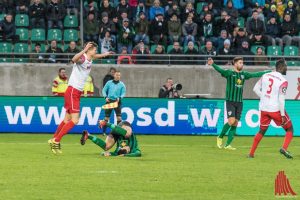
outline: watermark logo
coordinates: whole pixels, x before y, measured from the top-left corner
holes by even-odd
[[[291,196],[295,196],[297,195],[293,190],[290,184],[288,179],[284,173],[284,171],[279,171],[277,177],[276,175],[275,184],[275,196],[280,197],[284,197],[284,196],[288,197]]]

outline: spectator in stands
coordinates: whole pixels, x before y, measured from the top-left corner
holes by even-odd
[[[181,42],[182,25],[181,24],[176,13],[173,13],[171,18],[168,22],[168,27],[169,41],[172,45],[173,44],[175,40],[176,41]]]
[[[217,54],[217,52],[214,46],[213,47],[213,43],[209,40],[207,40],[205,46],[202,48],[200,53],[203,55],[216,56]]]
[[[132,61],[131,56],[128,55],[128,52],[126,46],[123,46],[121,49],[121,50],[120,54],[122,54],[118,56],[117,60],[117,64],[132,64]]]
[[[205,40],[209,40],[212,41],[216,46],[217,40],[216,36],[215,38],[216,30],[215,24],[213,21],[212,16],[213,15],[209,12],[205,14],[204,19],[200,20],[198,23],[198,27],[200,38],[200,43],[203,44],[205,43]]]
[[[34,2],[29,8],[30,26],[32,28],[41,28],[45,29],[45,5],[39,0],[34,0]]]
[[[197,32],[197,25],[193,20],[192,16],[188,16],[186,21],[185,22],[182,26],[182,32],[184,39],[184,46],[186,46],[191,40],[193,44],[195,41],[196,36]]]
[[[209,1],[208,4],[208,13],[211,13],[213,15],[211,16],[216,16],[220,15],[220,14],[219,10],[215,7],[215,3],[213,1]]]
[[[18,40],[18,35],[16,35],[16,27],[13,18],[12,14],[7,14],[4,19],[5,20],[0,21],[0,35],[2,36],[2,40],[12,40],[14,42]]]
[[[102,16],[103,19],[103,13],[106,13],[107,14],[109,19],[111,20],[115,15],[116,17],[116,12],[115,8],[110,5],[109,0],[103,0],[100,7],[99,11],[99,15]]]
[[[281,38],[280,37],[280,27],[278,23],[276,22],[276,18],[277,17],[273,16],[268,20],[266,27],[266,34],[269,39],[267,40],[271,41],[271,42],[273,46],[277,45],[281,46],[281,48],[283,47],[283,43]]]
[[[256,50],[256,56],[254,58],[254,65],[263,65],[265,66],[269,64],[269,62],[267,56],[266,56],[264,51],[263,48],[259,47]]]
[[[266,16],[267,20],[270,20],[273,16],[278,24],[280,21],[280,17],[276,9],[276,4],[275,6],[274,4],[269,7],[271,8],[267,10]]]
[[[93,12],[95,16],[95,19],[98,19],[98,13],[99,11],[94,0],[88,0],[86,5],[84,7],[84,15],[83,15],[85,19],[89,14],[91,12]]]
[[[12,0],[0,0],[0,12],[2,13],[9,14],[7,13],[14,14],[15,12],[15,8],[14,1]]]
[[[266,49],[269,44],[268,39],[268,37],[260,33],[255,33],[253,37],[250,40],[250,46],[254,46],[252,45],[259,46],[264,46]]]
[[[170,7],[167,11],[167,19],[169,19],[174,15],[172,14],[176,14],[179,19],[180,22],[180,20],[181,12],[179,6],[178,8],[178,3],[175,1],[172,2],[172,7]]]
[[[226,30],[230,37],[234,36],[233,35],[234,28],[238,25],[232,20],[230,15],[228,15],[226,11],[222,11],[221,16],[221,18],[217,21],[216,26],[216,30],[217,28],[216,32],[219,33],[222,31],[220,30]]]
[[[19,14],[28,14],[28,9],[30,5],[30,1],[28,0],[17,0],[16,2],[15,0],[16,8],[16,13]]]
[[[120,2],[118,6],[116,8],[117,15],[119,18],[123,18],[121,16],[122,13],[127,13],[126,19],[127,18],[132,19],[132,15],[130,6],[129,5],[126,1],[127,0],[120,0]]]
[[[182,55],[183,53],[182,49],[180,47],[180,43],[175,41],[173,44],[173,48],[170,50],[169,54],[173,55],[171,57],[171,64],[174,65],[179,64],[183,64],[180,60],[183,58],[179,56],[174,56],[177,55]]]
[[[105,37],[105,33],[108,31],[109,32],[113,42],[116,43],[116,39],[117,31],[116,24],[112,21],[109,18],[108,14],[105,12],[104,11],[101,15],[102,18],[100,22],[99,29],[99,35],[100,39],[103,39]]]
[[[230,64],[233,58],[230,56],[234,54],[232,49],[231,48],[231,43],[229,39],[225,39],[223,46],[222,50],[221,48],[220,50],[219,48],[217,60],[220,60],[217,62],[223,65],[225,65]]]
[[[123,23],[122,27],[120,27],[117,41],[118,40],[117,44],[118,48],[118,52],[121,53],[123,47],[126,47],[127,52],[131,53],[132,51],[132,41],[135,33],[132,26],[130,25],[129,24],[129,20],[130,19],[126,18],[124,20],[123,18]]]
[[[147,20],[148,16],[147,18],[148,14],[147,9],[145,5],[145,0],[138,0],[138,4],[136,9],[135,18],[136,19],[138,19],[140,17],[140,13],[142,12],[144,13],[146,17],[145,17]]]
[[[229,15],[234,19],[237,20],[238,16],[238,10],[234,8],[232,0],[227,0],[227,3],[225,4],[226,6],[226,8],[224,9],[228,14]]]
[[[177,91],[172,87],[174,84],[172,78],[168,78],[166,81],[166,84],[164,85],[160,88],[158,97],[161,98],[179,98],[179,96],[178,91]]]
[[[64,96],[66,90],[68,86],[68,79],[65,68],[60,68],[58,72],[58,76],[53,80],[52,87],[52,92],[53,96]]]
[[[83,23],[84,29],[83,28],[84,36],[84,40],[85,42],[92,41],[96,43],[97,45],[98,41],[98,37],[99,27],[97,20],[96,21],[94,12],[90,12],[87,17],[87,19],[85,19]]]
[[[289,14],[291,17],[291,21],[294,21],[292,22],[297,23],[297,13],[296,6],[294,6],[294,4],[292,0],[290,0],[289,2],[288,0],[288,5],[284,12],[284,16],[285,14]]]
[[[65,16],[65,9],[62,3],[59,2],[59,0],[51,0],[50,4],[48,5],[47,10],[46,17],[48,21],[48,29],[54,28],[57,27],[60,29],[63,29],[63,20]]]
[[[68,48],[66,49],[64,53],[70,54],[65,56],[67,57],[65,58],[68,63],[70,62],[74,55],[80,52],[81,51],[77,48],[76,43],[75,41],[70,41]]]
[[[248,37],[247,38],[246,33],[244,29],[245,28],[239,28],[237,32],[236,38],[235,36],[233,43],[234,41],[234,48],[237,49],[242,48],[242,45],[243,41],[247,41],[249,43],[250,41]]]
[[[186,55],[190,55],[185,57],[184,58],[184,62],[187,64],[192,64],[190,65],[196,64],[198,63],[198,59],[196,55],[200,54],[199,53],[199,52],[195,47],[194,42],[190,41],[189,41],[187,46],[187,50],[183,53]]]
[[[244,63],[247,65],[253,65],[253,59],[254,53],[250,51],[250,49],[248,41],[243,41],[242,43],[242,47],[237,49],[235,54],[238,55],[244,56],[243,57]]]
[[[250,38],[252,38],[254,33],[264,34],[265,32],[265,25],[263,21],[259,19],[258,18],[258,11],[256,10],[254,10],[252,14],[252,18],[247,22],[247,26],[246,29],[248,34]]]
[[[142,10],[139,15],[139,17],[136,21],[135,28],[135,32],[136,34],[134,39],[135,43],[137,43],[142,40],[144,44],[149,44],[149,38],[148,34],[149,28],[149,23],[144,12]]]
[[[167,26],[167,22],[164,20],[163,13],[157,13],[155,19],[153,19],[150,25],[150,34],[151,38],[155,44],[161,43],[164,45],[166,45],[167,39],[167,35],[168,31]]]
[[[137,55],[136,58],[136,64],[149,64],[149,54],[150,54],[149,50],[145,47],[143,43],[142,42],[139,46],[139,48],[136,54]]]
[[[240,16],[246,19],[250,16],[251,16],[252,12],[252,8],[257,6],[255,4],[255,2],[254,4],[252,0],[242,0],[244,1],[237,0],[233,0],[233,5],[238,11]]]
[[[192,17],[196,16],[196,12],[194,8],[192,3],[190,2],[189,1],[186,5],[185,9],[184,10],[181,14],[181,20],[182,22],[186,21],[188,16],[192,16]]]
[[[41,63],[45,61],[44,55],[40,54],[45,52],[42,52],[41,48],[41,44],[40,43],[36,43],[33,51],[31,52],[35,54],[31,54],[30,57],[30,62],[35,63]]]
[[[280,29],[281,27],[281,34],[283,42],[286,46],[290,46],[291,45],[293,41],[297,42],[297,45],[299,45],[300,39],[300,37],[296,35],[298,35],[298,29],[297,24],[296,24],[291,20],[291,16],[289,14],[285,14],[284,17],[283,24],[282,22]]]
[[[159,44],[158,44],[155,49],[154,53],[152,53],[156,56],[153,56],[153,60],[155,60],[151,63],[156,64],[158,64],[165,65],[169,63],[168,61],[168,57],[163,55],[165,55],[165,53],[163,45]]]
[[[50,54],[47,61],[49,62],[47,63],[58,63],[62,62],[63,55],[62,57],[62,55],[58,55],[56,54],[61,54],[63,53],[62,49],[57,46],[57,41],[53,40],[52,39],[50,46],[47,50],[47,51],[45,52]]]
[[[116,68],[112,67],[108,70],[110,71],[107,73],[103,79],[103,85],[102,86],[104,87],[106,83],[110,80],[113,80],[114,79],[114,75],[116,71]]]
[[[66,9],[67,13],[67,15],[74,15],[78,16],[78,11],[80,8],[80,0],[64,0],[64,5]]]
[[[277,3],[276,4],[277,11],[281,19],[282,17],[283,19],[285,7],[286,6],[284,2],[286,1],[283,0],[273,0],[272,4],[273,3]]]
[[[105,34],[104,38],[101,38],[99,42],[100,43],[101,53],[104,53],[110,51],[114,51],[115,49],[116,44],[114,40],[111,36],[109,31],[106,31]]]
[[[154,0],[153,5],[150,9],[149,12],[149,20],[151,20],[151,21],[155,19],[156,18],[158,13],[164,15],[164,8],[160,6],[160,0]]]
[[[185,6],[189,3],[192,3],[193,6],[195,4],[195,0],[180,0],[179,4],[181,8],[182,7],[187,7]]]
[[[229,38],[228,34],[226,30],[222,30],[219,37],[218,36],[217,45],[217,50],[223,49],[224,45],[224,41],[227,39],[229,39]]]

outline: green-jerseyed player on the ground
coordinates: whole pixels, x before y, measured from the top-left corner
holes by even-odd
[[[105,142],[101,139],[88,133],[87,131],[83,131],[82,136],[80,142],[83,146],[88,138],[89,139],[104,150],[106,151],[101,154],[104,156],[117,156],[136,157],[140,157],[141,155],[141,151],[140,151],[136,137],[134,134],[130,123],[126,121],[123,121],[116,125],[109,123],[103,120],[100,120],[99,123],[100,128],[108,127],[112,129],[109,135],[107,135]],[[111,149],[116,143],[116,148],[114,152],[105,152]]]
[[[232,70],[227,70],[222,68],[215,64],[212,58],[208,58],[208,65],[210,65],[225,78],[227,79],[226,92],[226,106],[228,121],[223,127],[222,131],[217,138],[217,146],[222,149],[223,145],[223,141],[222,140],[225,134],[229,131],[227,141],[224,147],[224,149],[232,150],[236,150],[236,148],[232,147],[231,144],[236,133],[236,129],[241,116],[243,105],[243,89],[245,81],[246,80],[251,78],[260,77],[264,74],[271,71],[251,72],[243,71],[243,57],[235,57],[233,60],[233,64],[234,66]]]

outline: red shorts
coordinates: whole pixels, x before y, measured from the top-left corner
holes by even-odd
[[[282,119],[280,111],[276,112],[271,112],[261,111],[260,116],[261,114],[260,121],[260,127],[262,130],[266,130],[271,122],[271,120],[273,120],[277,126],[281,126],[286,130],[292,126],[292,122],[291,122],[290,118],[286,112],[285,113],[286,123],[282,125],[281,125],[282,121]]]
[[[72,113],[79,113],[80,111],[80,98],[82,93],[83,92],[76,89],[69,85],[65,93],[64,98],[65,102],[64,107],[65,108],[67,113],[71,114]]]

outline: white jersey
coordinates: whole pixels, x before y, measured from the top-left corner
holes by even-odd
[[[72,72],[69,80],[69,84],[68,85],[73,87],[77,89],[78,90],[83,91],[85,83],[89,75],[91,70],[92,62],[87,59],[86,54],[85,54],[81,56],[79,63],[74,63],[73,66]]]
[[[288,85],[288,83],[281,73],[277,72],[271,72],[263,75],[259,82],[256,84],[260,84],[261,93],[260,102],[260,110],[263,111],[272,112],[276,112],[280,110],[279,101],[279,95],[281,94],[285,95]]]

